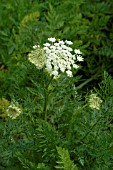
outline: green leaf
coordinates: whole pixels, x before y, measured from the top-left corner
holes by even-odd
[[[57,169],[72,170],[78,170],[77,166],[76,166],[70,158],[70,156],[68,150],[65,149],[60,147],[56,147],[57,149],[57,151],[59,155],[61,161],[57,161],[57,163],[58,165],[54,167]]]

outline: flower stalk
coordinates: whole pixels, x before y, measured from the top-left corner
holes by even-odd
[[[52,81],[53,77],[52,75],[50,79],[50,80],[47,85],[44,89],[45,96],[44,105],[43,112],[45,121],[47,121],[47,110],[48,102],[49,92],[48,88]]]

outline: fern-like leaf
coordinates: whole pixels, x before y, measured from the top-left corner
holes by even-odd
[[[76,166],[70,158],[70,156],[68,150],[65,149],[60,147],[57,147],[57,151],[59,155],[60,159],[60,161],[57,161],[58,165],[54,167],[57,169],[72,170],[78,170],[77,166]]]

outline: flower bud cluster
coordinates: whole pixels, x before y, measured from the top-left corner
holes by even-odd
[[[32,53],[29,53],[28,57],[29,61],[37,67],[37,69],[40,69],[44,67],[46,60],[45,56],[45,52],[43,48],[40,48],[40,46],[35,46],[37,45],[33,46],[33,49],[35,49],[30,52]]]
[[[39,69],[45,66],[45,68],[49,74],[55,76],[53,77],[57,77],[60,73],[60,72],[64,73],[64,71],[67,75],[67,76],[71,77],[73,76],[72,72],[72,68],[78,69],[76,68],[80,67],[75,63],[78,61],[83,61],[82,54],[80,50],[78,49],[73,50],[70,46],[70,45],[74,44],[70,41],[66,40],[65,41],[61,40],[57,40],[54,38],[48,38],[48,42],[42,45],[44,46],[42,49],[38,46],[33,46],[34,50],[29,54],[29,58],[30,62],[31,62],[36,65]]]
[[[19,107],[18,103],[14,102],[12,102],[8,107],[6,111],[8,117],[13,118],[11,119],[16,119],[22,112],[21,108]]]
[[[89,96],[89,100],[88,103],[89,101],[89,106],[90,108],[99,110],[102,102],[101,98],[96,95],[98,94],[92,94]]]

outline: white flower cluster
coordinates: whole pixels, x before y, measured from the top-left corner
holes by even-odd
[[[72,72],[72,68],[78,69],[76,68],[80,67],[76,64],[76,61],[83,61],[83,59],[81,55],[82,54],[80,50],[76,49],[74,50],[69,46],[73,44],[71,41],[56,40],[55,38],[48,38],[49,43],[45,43],[44,46],[45,53],[46,57],[46,69],[50,74],[51,75],[55,76],[55,77],[59,75],[60,72],[66,72],[67,76],[71,77],[73,76]]]
[[[73,50],[70,46],[70,45],[74,44],[70,41],[66,40],[65,41],[61,40],[57,40],[54,38],[48,38],[48,43],[43,44],[44,46],[42,49],[40,46],[34,45],[33,48],[34,50],[27,56],[29,56],[28,60],[32,63],[39,69],[43,68],[45,66],[46,69],[49,74],[55,76],[53,77],[57,77],[60,73],[60,72],[64,73],[64,71],[67,75],[67,76],[71,77],[73,76],[72,72],[72,68],[78,69],[76,68],[80,67],[75,63],[78,61],[83,61],[82,54],[80,50],[78,49]]]

